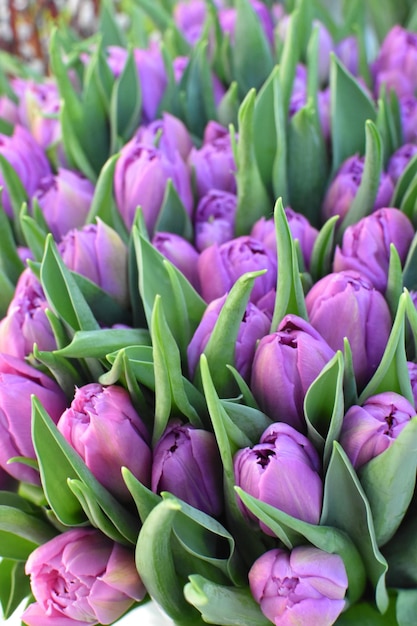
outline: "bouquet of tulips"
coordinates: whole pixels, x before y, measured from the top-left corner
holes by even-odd
[[[411,0],[377,2],[170,0],[102,0],[96,34],[82,39],[59,18],[50,25],[48,71],[36,72],[10,54],[0,53],[0,600],[6,619],[23,602],[21,621],[28,626],[84,626],[113,623],[140,604],[152,601],[178,626],[288,626],[414,625],[417,603],[417,55],[417,10]]]

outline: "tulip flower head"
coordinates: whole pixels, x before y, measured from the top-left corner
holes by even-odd
[[[257,559],[249,571],[249,583],[252,595],[259,604],[264,615],[277,626],[333,626],[345,606],[345,595],[348,584],[347,575],[343,561],[339,555],[325,552],[312,546],[297,546],[290,552],[279,548],[268,551]]]

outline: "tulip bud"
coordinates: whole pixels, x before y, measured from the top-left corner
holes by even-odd
[[[375,288],[384,293],[387,286],[390,257],[390,244],[394,245],[398,253],[401,262],[404,263],[412,240],[414,236],[414,228],[408,217],[401,210],[394,208],[382,208],[367,216],[347,228],[344,233],[341,247],[337,246],[334,257],[333,268],[335,272],[346,270],[355,270],[361,273],[369,279]]]
[[[10,164],[15,170],[20,179],[29,199],[30,199],[38,187],[40,181],[43,177],[51,174],[51,169],[48,161],[43,151],[29,132],[20,125],[16,125],[12,137],[0,133],[0,153]],[[8,189],[4,182],[2,174],[0,172],[0,184],[3,188],[1,196],[1,201],[5,211],[9,217],[13,217],[13,211]]]
[[[129,297],[128,292],[127,269],[127,248],[118,234],[101,220],[97,220],[97,224],[89,224],[78,230],[72,228],[62,239],[58,248],[64,262],[69,269],[80,274],[93,282],[109,294],[122,305],[127,305]]]
[[[66,407],[66,399],[65,395],[56,382],[43,373],[28,365],[25,361],[12,356],[0,353],[0,412],[2,417],[0,421],[0,465],[7,472],[18,480],[22,480],[35,484],[39,484],[39,474],[33,469],[26,465],[15,462],[8,464],[8,460],[13,457],[20,456],[34,459],[35,455],[31,435],[32,394],[37,397],[55,424]]]
[[[174,160],[171,160],[160,150],[141,143],[137,137],[133,137],[122,149],[116,164],[114,179],[114,191],[116,203],[126,227],[131,228],[138,206],[142,208],[145,223],[149,231],[153,232],[156,223],[161,209],[168,180],[171,179],[174,187],[178,194],[187,212],[191,216],[193,205],[190,176],[187,166],[176,151]]]
[[[31,134],[40,147],[45,150],[56,143],[61,139],[61,126],[59,118],[60,104],[60,97],[57,84],[50,79],[39,82],[19,78],[13,82],[13,86],[19,98],[18,111],[20,124],[29,130]]]
[[[272,622],[281,626],[332,626],[345,607],[345,595],[348,585],[347,575],[342,558],[336,554],[331,554],[311,546],[297,546],[289,552],[280,548],[270,550],[257,559],[249,571],[249,583],[252,595],[259,604],[264,615]]]
[[[141,88],[142,108],[142,123],[148,123],[156,119],[159,106],[163,97],[168,81],[162,52],[160,43],[157,41],[151,41],[150,45],[146,48],[134,48],[134,57],[138,70]]]
[[[210,121],[206,127],[202,146],[198,149],[194,147],[190,153],[188,162],[194,171],[197,196],[201,198],[212,189],[217,189],[235,194],[236,192],[236,181],[235,177],[236,167],[233,154],[229,131],[216,122]]]
[[[306,393],[311,384],[334,355],[334,351],[312,325],[298,316],[290,314],[285,316],[279,325],[277,331],[262,338],[257,347],[252,367],[251,388],[254,395],[262,410],[274,420],[284,422],[301,431],[305,431],[306,427],[303,406]]]
[[[221,514],[223,506],[222,475],[222,466],[215,437],[211,432],[196,428],[189,424],[183,424],[178,420],[173,420],[169,424],[161,438],[155,446],[152,470],[152,490],[157,493],[167,491],[178,497],[194,507],[210,515],[217,516]]]
[[[214,244],[220,245],[234,238],[236,207],[237,209],[237,198],[236,194],[216,189],[211,189],[208,193],[203,196],[198,203],[195,214],[195,243],[196,247],[200,252],[204,249]]]
[[[157,147],[170,161],[175,162],[177,151],[185,162],[193,145],[189,132],[181,120],[166,112],[164,112],[161,119],[156,120],[147,125],[140,126],[136,133],[137,142],[151,147]]]
[[[182,1],[176,2],[173,12],[174,21],[187,41],[192,45],[195,45],[201,36],[207,13],[206,5],[203,0],[193,0],[192,2],[186,1]]]
[[[29,605],[22,615],[22,620],[29,626],[57,626],[61,624],[112,624],[122,616],[134,603],[144,599],[146,591],[137,571],[133,552],[114,542],[97,530],[88,528],[74,528],[62,533],[35,549],[28,558],[26,565],[26,574],[30,575],[31,587],[35,602]]]
[[[266,273],[256,278],[251,294],[250,300],[255,303],[276,287],[276,261],[266,248],[257,240],[248,236],[241,236],[219,245],[214,244],[202,251],[198,260],[198,270],[200,281],[202,297],[208,302],[222,296],[229,291],[238,278],[247,272],[267,269]]]
[[[279,422],[269,426],[262,436],[259,444],[239,450],[234,457],[234,471],[236,484],[252,496],[298,519],[317,525],[321,514],[323,487],[321,476],[321,466],[318,454],[311,442],[302,434],[287,424]],[[257,519],[238,499],[238,504],[248,519]],[[260,527],[267,535],[275,535],[263,522],[259,521]]]
[[[130,496],[121,474],[121,467],[126,466],[139,481],[150,486],[151,454],[147,430],[132,404],[129,394],[124,388],[113,385],[105,387],[97,383],[91,383],[77,389],[70,407],[64,411],[57,424],[58,429],[82,458],[87,466],[101,484],[120,500],[128,500]]]
[[[56,349],[56,341],[48,319],[45,312],[48,307],[48,303],[41,285],[31,270],[27,268],[22,272],[17,283],[15,293],[9,305],[6,316],[0,322],[0,352],[6,353],[22,359],[33,351],[35,342],[40,351],[51,351]]]
[[[34,195],[38,202],[46,222],[55,240],[59,241],[70,229],[83,227],[90,208],[94,192],[94,185],[80,173],[59,167],[57,175],[51,175],[41,179]]]
[[[356,37],[352,35],[345,37],[337,43],[336,48],[336,55],[351,74],[357,76],[359,72],[359,50],[358,41]]]
[[[173,264],[179,269],[197,291],[199,291],[199,282],[197,266],[199,254],[193,246],[185,239],[177,234],[166,232],[157,232],[152,239],[153,246]]]
[[[399,103],[401,126],[403,139],[404,143],[415,142],[417,138],[417,98],[412,95],[407,95],[409,96],[399,97]]]
[[[326,275],[311,288],[306,297],[306,307],[310,322],[334,350],[344,350],[344,337],[348,338],[352,354],[353,366],[357,383],[362,389],[369,380],[378,366],[384,352],[391,329],[391,317],[388,305],[381,293],[374,288],[367,278],[358,272],[348,270]]]
[[[357,193],[362,180],[365,159],[356,155],[350,157],[342,164],[327,191],[324,198],[322,208],[323,219],[326,220],[336,215],[340,216],[339,223],[344,218],[350,207]],[[381,174],[379,186],[373,209],[375,210],[389,205],[394,189],[393,182],[387,173],[383,172]]]
[[[254,354],[257,341],[269,332],[270,325],[270,319],[266,313],[262,311],[256,306],[253,303],[249,302],[240,325],[236,341],[234,357],[235,361],[234,365],[244,379],[248,381],[250,377],[250,373]],[[221,310],[226,300],[226,296],[214,300],[208,305],[187,349],[187,353],[190,377],[193,378],[199,360],[209,340]]]
[[[409,361],[407,363],[408,372],[410,380],[411,387],[414,400],[414,405],[416,409],[417,407],[417,363]]]
[[[371,68],[374,79],[374,90],[376,95],[379,95],[383,84],[389,92],[392,88],[400,96],[413,95],[417,87],[417,35],[407,30],[402,26],[398,24],[392,27],[381,44],[378,55]]]
[[[340,442],[353,466],[357,469],[364,465],[369,461],[386,450],[390,446],[410,420],[416,413],[415,409],[407,399],[395,392],[382,392],[367,399],[362,406],[354,405],[349,408],[343,419]]]
[[[393,153],[389,160],[387,168],[387,172],[390,176],[394,184],[395,185],[411,160],[417,152],[417,145],[412,143],[406,143]]]

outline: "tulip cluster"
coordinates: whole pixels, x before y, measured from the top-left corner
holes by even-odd
[[[26,598],[22,621],[29,626],[82,626],[116,623],[127,612],[151,600],[176,624],[235,626],[325,626],[369,623],[409,626],[417,598],[416,478],[417,474],[417,44],[417,11],[405,0],[385,12],[369,1],[355,4],[306,0],[291,2],[181,0],[176,3],[139,1],[135,3],[102,2],[96,36],[78,40],[64,19],[50,29],[48,76],[29,71],[16,57],[0,56],[0,603],[6,618]]]

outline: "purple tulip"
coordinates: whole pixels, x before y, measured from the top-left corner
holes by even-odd
[[[156,223],[162,206],[167,183],[170,178],[187,212],[191,216],[193,208],[193,200],[189,169],[177,152],[172,161],[160,150],[139,142],[137,137],[133,137],[122,149],[116,164],[114,180],[114,191],[116,203],[126,227],[129,229],[132,225],[138,205],[142,208],[145,223],[149,231],[153,232]]]
[[[417,98],[411,95],[399,98],[400,115],[403,139],[405,143],[415,142],[417,139]]]
[[[355,404],[349,408],[343,419],[340,442],[353,466],[358,469],[383,452],[390,446],[410,420],[416,414],[416,410],[406,398],[394,392],[382,392],[367,399],[361,406]]]
[[[195,241],[196,247],[200,252],[213,244],[220,245],[234,238],[235,219],[237,204],[237,198],[236,194],[216,189],[212,189],[199,200],[196,208],[194,221]]]
[[[112,541],[97,530],[89,528],[73,528],[62,533],[34,550],[29,557],[26,564],[26,574],[30,575],[31,587],[35,600],[23,613],[22,620],[29,626],[68,626],[73,623],[82,626],[91,626],[101,624],[112,624],[122,616],[132,605],[145,597],[146,591],[137,571],[133,552],[123,546]]]
[[[197,266],[199,254],[192,244],[182,237],[176,234],[168,232],[159,232],[153,236],[152,241],[153,246],[175,266],[179,269],[195,289],[199,292],[199,280]]]
[[[271,12],[265,3],[258,0],[249,0],[256,15],[260,22],[263,31],[271,47],[274,47],[274,25]],[[228,35],[232,44],[235,42],[235,35],[237,15],[237,8],[230,6],[225,6],[227,7],[220,8],[218,12],[219,21],[223,34]]]
[[[40,351],[51,351],[57,348],[56,341],[48,319],[45,312],[49,307],[41,284],[30,269],[26,268],[20,276],[16,286],[15,293],[9,305],[6,316],[0,322],[0,352],[23,359],[32,352],[35,342]]]
[[[147,145],[152,148],[157,146],[160,151],[170,160],[175,162],[177,152],[185,162],[186,161],[193,145],[190,135],[186,127],[182,121],[167,112],[164,112],[161,119],[158,119],[146,125],[140,126],[136,133],[136,138],[138,143]]]
[[[146,486],[150,486],[151,452],[149,445],[149,435],[141,419],[133,406],[128,393],[124,388],[114,385],[105,387],[97,383],[91,383],[77,389],[69,408],[64,411],[57,424],[58,429],[77,452],[98,481],[120,500],[130,500],[130,495],[121,474],[121,467],[126,466],[138,480]]]
[[[318,235],[318,230],[312,226],[305,216],[292,210],[290,207],[285,207],[285,213],[290,231],[293,239],[299,242],[301,252],[306,268],[309,268],[312,253],[315,242]],[[277,248],[274,218],[267,219],[263,217],[254,223],[250,235],[261,242],[275,256],[277,256]]]
[[[387,172],[395,185],[408,165],[410,161],[415,155],[417,152],[417,145],[412,143],[406,143],[393,153],[389,160],[387,168]]]
[[[57,174],[48,176],[40,180],[38,188],[34,195],[39,204],[46,222],[55,240],[59,241],[69,230],[83,226],[91,205],[94,192],[94,186],[92,182],[79,173],[63,168],[59,168]]]
[[[35,369],[19,358],[0,353],[0,412],[1,416],[0,425],[0,465],[4,470],[17,479],[39,485],[39,474],[33,469],[21,463],[7,463],[13,457],[22,456],[34,459],[35,455],[31,435],[31,400],[32,394],[36,396],[52,419],[56,423],[66,407],[66,397],[56,382],[40,371]]]
[[[192,46],[195,45],[202,35],[203,29],[207,14],[207,10],[205,2],[202,0],[194,0],[190,1],[180,1],[175,4],[173,12],[174,21],[185,38]]]
[[[210,121],[206,127],[202,146],[198,149],[193,147],[189,156],[189,164],[193,168],[195,176],[196,191],[199,198],[203,197],[212,189],[217,189],[232,193],[236,193],[236,181],[235,177],[236,167],[233,154],[229,131],[216,122]]]
[[[378,366],[385,349],[391,329],[391,317],[388,305],[381,293],[375,289],[365,276],[356,271],[343,271],[335,273],[330,273],[313,285],[306,297],[306,306],[310,322],[334,350],[343,350],[345,336],[349,341],[357,384],[362,388],[369,380]]]
[[[378,55],[371,68],[374,79],[374,90],[376,95],[379,95],[382,85],[386,86],[387,90],[393,89],[400,96],[414,95],[417,85],[417,35],[397,24],[393,26],[386,36],[380,47]]]
[[[280,548],[270,550],[257,559],[249,571],[249,583],[252,595],[259,604],[264,615],[272,622],[278,626],[332,626],[345,607],[345,595],[348,585],[347,575],[342,558],[336,554],[332,554],[311,546],[297,546],[289,552]]]
[[[337,43],[336,48],[336,55],[351,74],[357,76],[359,72],[359,50],[358,41],[356,37],[351,35],[344,38]]]
[[[220,297],[229,291],[238,278],[247,272],[267,269],[266,274],[256,277],[250,298],[255,304],[264,296],[276,287],[276,261],[268,250],[257,240],[248,236],[242,236],[219,245],[214,244],[202,251],[198,260],[198,268],[202,297],[208,302]]]
[[[416,409],[417,407],[417,363],[408,360],[407,365],[408,371],[412,392],[414,401],[414,405]]]
[[[51,168],[44,152],[29,132],[20,125],[16,125],[12,136],[0,134],[0,153],[10,164],[14,168],[20,179],[28,197],[30,199],[38,187],[39,183],[42,178],[51,174]],[[7,187],[4,183],[2,174],[0,172],[0,185],[4,187],[2,191],[2,204],[9,218],[13,216],[13,211],[9,193]]]
[[[259,444],[239,450],[233,458],[235,482],[244,491],[256,498],[298,519],[317,525],[321,514],[323,487],[321,476],[321,466],[318,454],[311,442],[302,434],[287,424],[281,422],[270,425],[262,436]],[[243,504],[239,498],[238,503],[245,516],[250,520],[257,519]],[[267,534],[274,536],[274,532],[259,520],[260,528]]]
[[[335,272],[346,270],[355,270],[361,273],[369,279],[375,288],[384,293],[387,285],[390,257],[390,244],[394,245],[398,253],[401,263],[405,262],[409,248],[414,236],[414,228],[408,217],[397,208],[382,208],[363,218],[356,223],[348,227],[344,233],[341,247],[337,246],[334,257],[333,268]]]
[[[236,342],[234,355],[235,361],[233,364],[244,379],[249,381],[253,358],[255,351],[257,341],[267,334],[269,331],[271,321],[267,314],[261,310],[250,301],[247,306],[241,323],[239,329]],[[226,300],[226,295],[222,297],[214,300],[208,305],[187,349],[188,362],[190,378],[193,378],[199,360],[209,340],[221,310]]]
[[[61,126],[59,118],[59,114],[61,106],[61,102],[57,84],[52,79],[48,79],[41,82],[36,82],[31,79],[26,79],[18,78],[13,81],[13,87],[17,94],[19,99],[18,107],[19,123],[30,131],[31,134],[42,149],[46,150],[61,140]]]
[[[252,367],[251,389],[261,409],[274,420],[284,422],[303,432],[306,428],[303,406],[305,396],[308,389],[311,384],[334,355],[334,351],[312,325],[298,316],[289,314],[285,316],[279,325],[277,331],[262,338],[257,347]]]
[[[19,123],[19,118],[18,105],[11,99],[5,95],[0,95],[0,118],[6,121],[13,126]]]
[[[210,515],[217,516],[221,514],[223,506],[222,475],[222,466],[215,437],[211,432],[193,427],[191,424],[183,424],[178,420],[172,420],[154,449],[152,472],[152,489],[156,494],[166,490],[196,508]]]
[[[127,273],[127,247],[118,234],[101,220],[97,220],[97,224],[89,224],[78,230],[73,228],[64,236],[59,244],[58,248],[64,262],[69,269],[89,279],[109,294],[123,306],[127,305],[129,300]]]

